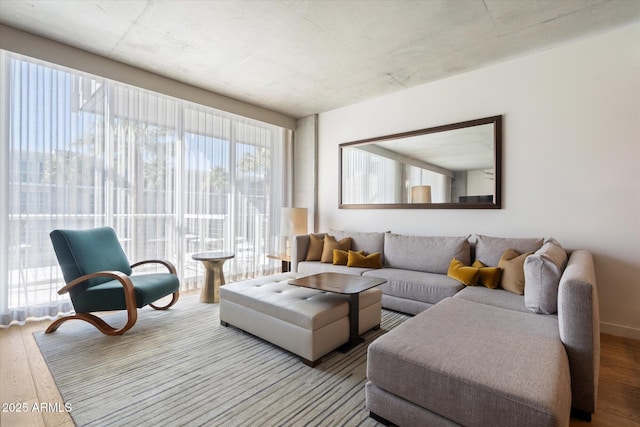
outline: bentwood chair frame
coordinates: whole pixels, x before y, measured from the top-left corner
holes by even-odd
[[[87,230],[55,230],[51,232],[51,239],[67,284],[59,290],[58,295],[69,293],[77,313],[56,320],[46,329],[45,333],[51,333],[57,330],[62,323],[72,319],[84,320],[106,335],[122,335],[136,323],[139,308],[147,304],[157,310],[167,310],[179,300],[179,286],[175,266],[167,260],[146,260],[129,265],[114,230],[108,226]],[[124,296],[124,306],[105,307],[100,305],[96,310],[77,307],[78,301],[83,292],[89,291],[97,286],[116,283],[121,285]],[[100,262],[92,262],[93,266],[103,266],[111,264],[114,268],[97,271],[90,271],[92,266],[82,265],[82,260],[92,259],[91,248],[87,243],[94,235],[98,240],[92,244],[94,248],[99,248],[101,244],[109,246],[115,253],[116,262]],[[113,327],[89,311],[122,310],[127,310],[127,323],[119,329]],[[140,266],[153,263],[163,265],[169,272],[153,275],[131,275],[133,269]],[[154,282],[163,282],[161,290],[148,285],[144,287],[136,286],[136,280],[153,276]],[[150,297],[155,300],[169,295],[173,296],[166,305],[157,305],[147,301]],[[118,289],[111,289],[110,292],[115,295],[120,293]],[[115,297],[121,299],[121,295]]]

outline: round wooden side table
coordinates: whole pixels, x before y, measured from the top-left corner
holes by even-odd
[[[235,253],[225,252],[203,252],[192,254],[192,259],[202,262],[206,269],[205,276],[205,282],[203,286],[200,298],[200,302],[205,303],[219,303],[219,287],[225,284],[223,270],[224,261],[235,257]]]

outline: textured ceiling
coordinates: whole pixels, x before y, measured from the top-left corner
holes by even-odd
[[[333,109],[537,51],[616,26],[640,19],[640,0],[522,0],[322,1],[281,0],[249,1],[132,0],[124,1],[46,1],[0,0],[0,23],[26,31],[162,75],[298,118]]]

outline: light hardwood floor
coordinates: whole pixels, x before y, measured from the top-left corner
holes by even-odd
[[[50,321],[28,323],[24,326],[13,326],[6,329],[0,329],[0,402],[3,406],[0,415],[0,426],[74,426],[72,419],[63,409],[64,403],[52,377],[33,337],[33,332],[45,330]],[[591,423],[573,419],[570,426],[613,427],[640,426],[640,342],[604,334],[601,337],[601,365],[598,404]],[[14,403],[26,404],[27,412],[5,412],[5,406]],[[33,411],[33,404],[52,404],[51,410]]]

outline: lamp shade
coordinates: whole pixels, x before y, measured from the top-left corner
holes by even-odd
[[[421,185],[419,186],[415,186],[411,187],[411,203],[431,203],[431,186],[427,185]]]
[[[283,236],[292,236],[302,234],[307,234],[307,208],[282,208],[281,215],[281,225],[280,234]]]

